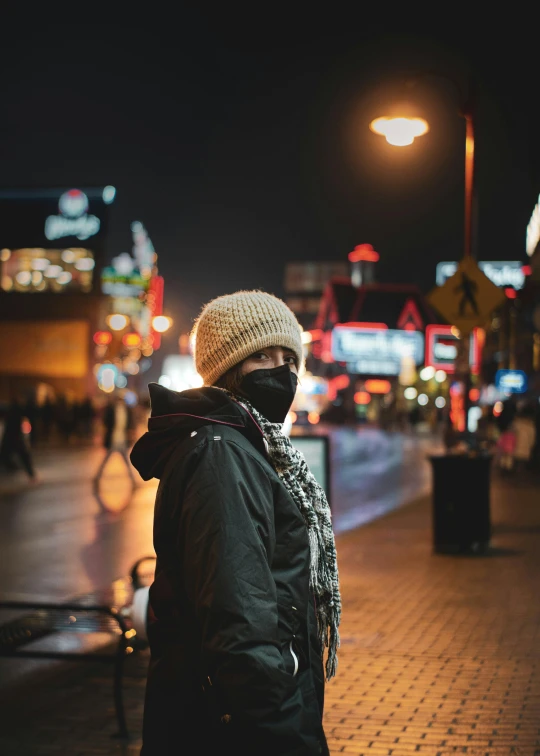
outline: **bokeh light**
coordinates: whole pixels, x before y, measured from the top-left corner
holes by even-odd
[[[116,331],[123,330],[127,326],[128,322],[128,318],[122,314],[117,313],[110,315],[107,319],[107,323],[111,329]]]

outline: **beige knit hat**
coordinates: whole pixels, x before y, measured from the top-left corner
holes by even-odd
[[[260,349],[272,346],[282,346],[290,349],[297,355],[299,368],[303,361],[303,352],[301,336],[301,328],[294,314],[282,300],[266,292],[255,290],[239,292],[218,297],[204,306],[193,328],[195,366],[205,385],[212,385],[230,369]]]

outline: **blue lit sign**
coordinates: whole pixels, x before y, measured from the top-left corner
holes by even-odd
[[[418,331],[383,329],[377,329],[360,326],[336,325],[332,332],[331,350],[334,360],[347,362],[348,372],[360,374],[399,375],[404,360],[410,360],[416,365],[422,364],[424,357],[424,335]]]
[[[495,376],[495,385],[498,390],[502,392],[519,393],[523,393],[527,391],[528,385],[528,380],[525,372],[518,370],[498,370]]]

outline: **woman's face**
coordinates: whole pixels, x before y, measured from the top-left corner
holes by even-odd
[[[278,346],[271,346],[254,353],[244,360],[242,364],[242,375],[245,375],[255,370],[276,368],[287,364],[294,373],[298,375],[298,362],[295,353],[289,348]]]

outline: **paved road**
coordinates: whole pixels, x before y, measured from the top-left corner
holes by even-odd
[[[56,600],[102,588],[127,573],[133,562],[141,556],[152,553],[152,520],[156,481],[143,483],[133,493],[121,459],[112,459],[102,482],[99,498],[92,491],[92,476],[103,454],[101,449],[84,446],[37,452],[36,464],[43,482],[35,487],[29,487],[22,472],[0,477],[0,576],[1,594],[4,598]],[[433,439],[386,432],[374,429],[327,429],[331,439],[332,499],[334,503],[334,526],[338,533],[370,521],[426,492],[429,488],[429,465],[426,459],[427,450],[433,449]]]
[[[355,756],[454,756],[458,753],[468,756],[540,756],[540,610],[537,591],[540,584],[539,509],[540,476],[529,473],[509,478],[492,473],[491,507],[492,543],[486,554],[442,555],[433,553],[430,496],[425,496],[363,526],[337,535],[343,605],[338,673],[326,689],[325,722],[331,753]],[[126,666],[125,690],[128,720],[133,739],[126,744],[113,738],[115,723],[110,669],[101,664],[75,665],[61,664],[47,674],[31,676],[27,685],[7,686],[0,700],[3,717],[0,733],[1,756],[135,756],[139,755],[145,679],[149,652],[130,656]],[[10,660],[3,659],[0,666],[0,683],[4,678]],[[416,456],[403,453],[404,464],[411,466]],[[422,468],[421,441],[416,458]],[[402,439],[404,449],[410,446],[408,439]],[[340,458],[337,442],[333,454]]]
[[[441,441],[430,435],[415,435],[384,431],[367,428],[328,429],[331,445],[332,494],[334,531],[341,533],[372,521],[430,491],[431,483],[431,472],[427,454],[443,451]]]

